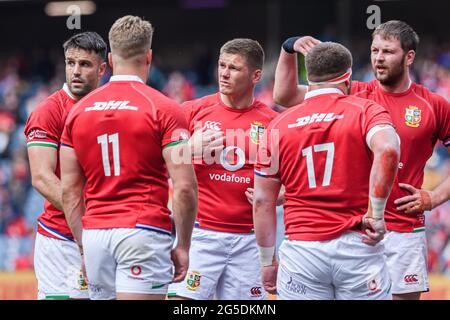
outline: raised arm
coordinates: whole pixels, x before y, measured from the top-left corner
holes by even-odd
[[[285,107],[290,107],[301,103],[304,99],[305,94],[308,90],[307,86],[298,84],[298,76],[297,53],[300,53],[306,56],[309,51],[317,44],[321,41],[309,36],[305,36],[303,37],[295,37],[287,39],[282,46],[275,74],[275,80],[273,92],[273,99],[278,104]]]
[[[184,159],[190,159],[191,152],[188,143],[182,143],[170,147],[166,147],[163,151],[163,156],[171,179],[173,184],[173,212],[174,220],[177,236],[177,245],[172,251],[172,257],[175,267],[174,282],[180,282],[185,278],[189,264],[189,252],[193,227],[197,212],[198,202],[198,188],[195,173],[191,162],[180,161],[179,155],[189,155]]]

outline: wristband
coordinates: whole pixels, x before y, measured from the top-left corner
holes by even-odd
[[[430,211],[432,208],[431,198],[428,192],[423,190],[420,190],[420,195],[422,204],[421,209],[421,210],[426,211]]]
[[[384,213],[387,200],[386,198],[378,198],[371,196],[369,196],[369,201],[370,201],[369,205],[370,211],[368,216],[374,219],[378,219],[379,220],[384,219]]]
[[[294,45],[296,41],[297,40],[301,37],[298,36],[296,37],[291,37],[284,41],[284,42],[282,45],[283,50],[288,53],[291,54],[295,53],[296,52],[294,49]]]
[[[275,251],[275,247],[274,246],[270,247],[264,247],[258,246],[259,256],[261,264],[262,267],[269,266],[271,266],[273,263]]]

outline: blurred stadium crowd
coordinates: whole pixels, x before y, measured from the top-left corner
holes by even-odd
[[[34,189],[31,184],[23,127],[29,115],[40,102],[52,93],[61,88],[64,81],[64,63],[62,48],[48,50],[36,49],[30,52],[16,52],[0,56],[0,271],[32,270],[34,241],[37,219],[43,208],[43,199]],[[194,69],[178,71],[159,69],[157,53],[150,75],[150,85],[161,91],[178,103],[216,92],[215,57],[202,57]],[[414,65],[413,79],[450,100],[450,43],[440,44],[429,42],[420,47],[419,55]],[[450,201],[426,214],[429,252],[429,271],[450,276]],[[426,167],[425,189],[432,189],[445,177],[450,173],[450,155],[440,143]],[[257,88],[257,97],[280,113],[285,108],[275,105],[272,99],[273,78],[276,61],[266,61],[265,75]],[[372,79],[372,72],[367,60],[369,48],[357,42],[354,46],[354,79],[365,81]],[[102,79],[102,83],[107,82],[111,74],[110,69]],[[363,46],[362,50],[356,49]]]

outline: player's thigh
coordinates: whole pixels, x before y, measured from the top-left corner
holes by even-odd
[[[126,294],[155,295],[166,295],[168,286],[173,277],[173,264],[171,258],[172,239],[170,235],[160,232],[136,228],[122,228],[113,230],[112,248],[117,265],[116,274],[116,292]]]
[[[192,235],[191,245],[189,255],[189,259],[190,263],[186,278],[183,282],[169,284],[168,297],[179,297],[197,300],[210,300],[214,298],[218,282],[221,275],[226,267],[228,252],[230,244],[224,238],[224,233],[197,228],[195,228]]]
[[[281,245],[279,253],[280,257],[277,279],[277,285],[278,299],[283,300],[329,300],[334,299],[334,290],[331,284],[332,280],[331,275],[330,258],[327,249],[329,242],[319,241],[291,241],[285,240]]]
[[[425,292],[429,290],[427,267],[427,245],[425,232],[411,233],[400,233],[391,231],[387,233],[383,242],[385,246],[385,250],[388,268],[392,281],[392,294],[402,294],[418,292]]]
[[[333,282],[335,289],[335,297],[339,300],[392,300],[391,287],[391,282],[384,255],[384,247],[382,243],[372,246],[367,245],[362,242],[362,235],[356,232],[347,232],[335,240],[335,253],[333,256]]]
[[[113,229],[84,229],[82,238],[85,264],[88,281],[89,295],[92,300],[108,300],[116,298],[116,287],[115,283],[116,271],[116,263],[110,246]]]
[[[37,233],[36,238],[34,256],[34,265],[36,277],[38,281],[38,299],[85,299],[89,298],[87,286],[81,270],[81,256],[79,252],[78,246],[75,242],[56,239],[45,236]]]
[[[218,283],[217,290],[217,298],[221,300],[262,300],[266,299],[267,295],[262,285],[261,278],[261,268],[258,251],[254,234],[229,234],[230,242],[233,243],[231,252],[225,269]]]

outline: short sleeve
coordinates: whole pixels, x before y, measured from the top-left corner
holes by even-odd
[[[254,168],[255,175],[263,177],[271,178],[275,178],[279,179],[279,161],[280,163],[279,154],[279,141],[280,139],[279,134],[279,130],[273,128],[269,126],[262,135],[260,141],[257,154],[256,161]]]
[[[61,145],[64,146],[73,148],[72,136],[73,116],[74,113],[70,113],[66,120],[61,138]]]
[[[63,129],[62,118],[59,107],[54,101],[47,99],[39,105],[37,107],[30,115],[25,126],[24,131],[27,143],[27,147],[34,146],[42,146],[58,148],[61,134]]]
[[[188,129],[191,134],[192,134],[194,130],[192,122],[194,116],[193,113],[194,105],[194,101],[188,101],[181,104],[181,109],[184,115],[187,122]]]
[[[369,85],[369,83],[356,81],[352,81],[351,88],[351,93],[349,94],[354,95],[360,93],[360,92],[368,89]]]
[[[390,125],[394,127],[392,119],[389,113],[385,108],[380,105],[376,103],[371,101],[367,101],[367,103],[364,109],[364,114],[362,124],[362,130],[365,138],[370,129],[377,125]]]
[[[166,107],[159,110],[160,114],[159,116],[160,122],[160,126],[162,134],[162,138],[161,145],[163,148],[175,145],[183,142],[187,142],[189,138],[188,124],[187,123],[184,112],[180,106],[174,102],[167,105]]]
[[[445,147],[450,147],[450,103],[445,99],[437,94],[433,94],[432,98],[434,107],[436,112],[437,134],[438,139],[442,141]]]

